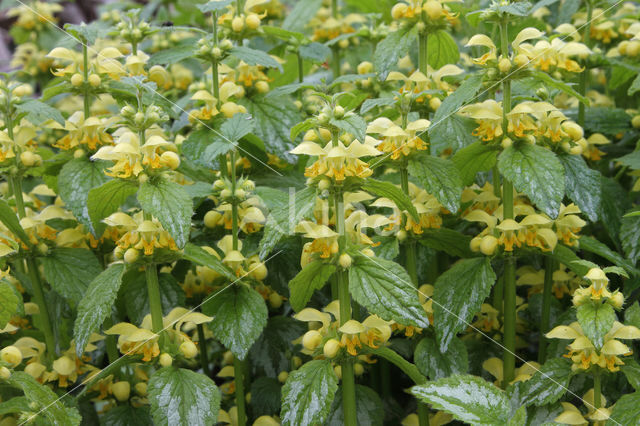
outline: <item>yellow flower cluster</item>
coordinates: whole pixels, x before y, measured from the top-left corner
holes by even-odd
[[[459,0],[406,0],[408,1],[396,3],[391,10],[391,15],[394,20],[423,20],[423,17],[430,22],[435,23],[445,20],[452,24],[456,22],[457,14],[453,13],[446,3],[454,2]]]
[[[101,147],[91,158],[95,159],[111,161],[115,163],[105,174],[122,179],[138,176],[146,169],[149,173],[164,168],[174,170],[179,166],[180,162],[175,144],[166,140],[158,128],[147,130],[147,136],[142,146],[139,136],[124,126],[114,132],[115,144]]]
[[[145,220],[141,211],[132,215],[121,212],[116,212],[104,219],[103,222],[109,226],[115,228],[121,236],[117,241],[117,245],[115,253],[116,257],[120,257],[125,256],[125,261],[132,262],[136,260],[140,249],[147,256],[153,255],[155,249],[166,249],[177,251],[178,249],[172,237],[162,226],[156,219],[149,220]]]
[[[498,246],[502,246],[504,251],[511,252],[516,247],[528,246],[537,248],[543,251],[552,251],[559,241],[570,246],[574,245],[579,236],[577,234],[587,223],[579,217],[580,210],[574,203],[567,206],[561,205],[558,217],[554,220],[542,213],[537,213],[532,206],[519,202],[514,206],[515,218],[525,216],[518,221],[513,219],[503,219],[501,206],[490,214],[479,204],[477,208],[465,212],[463,217],[466,221],[483,223],[487,226],[481,233],[472,239],[470,246],[473,251],[480,251],[486,255],[492,255]],[[481,203],[486,200],[487,191],[481,191],[477,196]]]
[[[160,348],[158,343],[159,335],[153,332],[151,326],[151,315],[147,314],[139,327],[122,321],[104,332],[109,335],[118,335],[118,347],[121,353],[132,355],[138,354],[143,356],[142,361],[149,362],[160,355]],[[210,322],[213,318],[197,312],[191,312],[185,308],[176,307],[163,318],[163,328],[169,341],[178,347],[182,355],[188,359],[195,357],[197,353],[197,348],[186,332],[194,330],[196,325]],[[170,364],[172,360],[165,361],[161,355],[160,362]]]
[[[322,347],[322,354],[327,358],[333,358],[337,356],[341,349],[345,349],[347,353],[356,357],[359,349],[364,345],[373,348],[377,348],[386,343],[392,334],[391,321],[385,321],[375,315],[371,315],[362,322],[350,320],[340,326],[339,301],[336,300],[327,305],[322,312],[313,308],[305,308],[295,315],[296,320],[308,322],[310,330],[303,335],[301,339],[304,353],[311,355],[317,353]]]
[[[423,133],[428,129],[430,122],[425,119],[418,119],[407,124],[404,129],[385,117],[380,117],[369,124],[367,128],[367,133],[380,135],[381,141],[376,148],[380,151],[389,155],[392,160],[397,160],[402,156],[406,157],[415,152],[427,149],[427,144],[419,135]]]

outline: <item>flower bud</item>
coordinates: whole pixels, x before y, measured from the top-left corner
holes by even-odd
[[[305,349],[312,351],[316,349],[322,340],[322,335],[318,331],[314,330],[310,330],[303,335],[302,344]]]
[[[636,115],[636,116],[632,118],[631,123],[634,128],[639,129],[640,129],[640,115]]]
[[[339,105],[338,105],[334,107],[333,113],[334,117],[338,118],[342,118],[344,116],[345,112],[343,107]]]
[[[232,194],[230,189],[225,188],[220,192],[220,196],[224,199],[231,197]]]
[[[126,381],[120,381],[112,384],[112,392],[116,399],[121,402],[128,400],[130,395],[130,383]]]
[[[88,78],[89,83],[93,88],[98,87],[101,83],[101,77],[97,74],[91,74]]]
[[[368,248],[364,248],[366,249],[361,250],[361,253],[366,256],[369,257],[375,257],[375,254],[372,249]]]
[[[507,137],[504,137],[501,142],[501,145],[503,149],[506,149],[512,146],[513,142],[511,138]]]
[[[159,358],[159,362],[162,367],[168,367],[172,365],[173,359],[171,355],[167,353],[162,353]]]
[[[494,254],[498,244],[497,238],[492,235],[487,235],[482,238],[480,245],[480,251],[485,255],[489,256]]]
[[[360,63],[357,67],[357,73],[363,75],[361,74],[366,74],[371,73],[373,69],[373,65],[371,62],[365,61]]]
[[[6,367],[2,366],[1,368],[0,366],[0,379],[6,380],[10,378],[11,374],[11,371]]]
[[[265,265],[261,262],[258,262],[251,265],[250,266],[250,275],[255,279],[259,281],[260,281],[264,280],[267,276],[268,275],[268,271]]]
[[[147,396],[148,392],[147,387],[148,389],[147,383],[142,382],[138,382],[134,387],[135,392],[140,396],[143,397]]]
[[[245,21],[247,28],[252,29],[250,30],[255,30],[259,27],[261,22],[260,17],[256,14],[252,13],[247,16]]]
[[[325,344],[323,348],[323,353],[326,358],[334,358],[337,354],[340,349],[340,343],[335,339],[329,339]]]
[[[354,374],[357,376],[361,376],[364,372],[364,368],[362,364],[360,363],[355,363],[354,366]]]
[[[282,306],[283,300],[282,296],[275,292],[274,292],[269,295],[269,303],[273,309],[278,309]]]
[[[71,84],[75,87],[76,87],[80,86],[83,82],[83,77],[80,73],[77,73],[73,74],[70,80]]]
[[[232,26],[232,30],[235,32],[239,32],[243,30],[244,29],[245,21],[243,16],[237,16],[233,18],[231,26]]]
[[[432,97],[429,101],[429,106],[432,110],[436,111],[440,106],[442,102],[438,97]]]
[[[242,200],[245,198],[246,194],[246,192],[241,188],[237,188],[234,193],[234,196],[239,199]]]
[[[139,257],[139,252],[137,249],[133,248],[128,248],[124,254],[124,261],[129,264],[133,263],[137,261]]]
[[[609,299],[609,302],[614,308],[619,309],[623,306],[624,302],[624,295],[619,291],[615,291]]]
[[[19,365],[22,360],[22,355],[21,350],[14,346],[7,346],[0,351],[0,359],[5,362],[9,363],[13,367]]]
[[[161,163],[165,165],[172,170],[176,170],[179,167],[180,163],[180,157],[174,152],[170,151],[166,151],[161,154],[160,159]]]
[[[439,1],[435,0],[429,0],[424,4],[423,9],[427,14],[431,20],[436,20],[440,18],[443,14],[443,10],[442,6]]]
[[[398,3],[393,6],[391,11],[391,15],[393,19],[399,19],[403,16],[406,11],[408,7],[406,4],[402,3]]]
[[[285,383],[288,378],[289,375],[287,371],[283,371],[278,374],[277,378],[280,383]]]
[[[213,228],[217,226],[222,216],[218,211],[214,210],[209,210],[205,215],[203,220],[204,224],[207,228]]]
[[[482,237],[476,236],[470,242],[470,247],[471,251],[476,252],[477,252],[480,250],[480,246],[482,239]]]
[[[511,61],[507,58],[501,58],[498,64],[498,69],[501,71],[499,72],[505,73],[509,72],[511,68]]]
[[[196,346],[193,342],[189,341],[185,341],[180,345],[179,349],[182,354],[188,359],[194,358],[197,354],[198,350]]]
[[[346,253],[344,253],[340,255],[339,259],[339,263],[341,267],[346,269],[350,267],[352,264],[352,259],[350,255]]]
[[[20,154],[20,160],[23,165],[27,167],[30,167],[35,165],[37,161],[35,154],[30,151],[25,151]]]
[[[269,90],[269,84],[265,81],[261,81],[263,80],[256,82],[255,87],[257,91],[261,94],[264,94],[268,92]]]
[[[563,130],[567,133],[572,140],[576,141],[582,138],[584,134],[583,128],[575,122],[571,121],[564,121],[561,126]]]

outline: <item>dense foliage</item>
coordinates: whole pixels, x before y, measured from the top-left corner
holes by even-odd
[[[4,0],[0,6],[11,21],[11,71],[0,75],[0,403],[0,426],[20,424],[189,425],[443,425],[640,424],[640,364],[634,350],[640,337],[640,211],[636,206],[640,184],[640,95],[640,4],[613,0],[470,1],[166,0],[108,2],[91,23],[64,23],[63,2]]]

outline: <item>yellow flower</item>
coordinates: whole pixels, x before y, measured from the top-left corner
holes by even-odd
[[[320,253],[320,258],[327,258],[332,254],[337,253],[339,247],[337,241],[339,234],[328,227],[324,225],[317,224],[309,221],[302,221],[295,227],[294,231],[298,233],[304,233],[303,237],[313,239],[313,241],[305,244],[303,251],[310,255],[314,253]]]
[[[488,99],[481,103],[472,104],[461,108],[460,113],[474,119],[479,126],[473,130],[472,134],[480,138],[484,141],[489,141],[500,138],[503,135],[502,126],[503,119],[502,114],[502,108],[501,104],[492,99]]]
[[[35,1],[29,5],[25,4],[9,9],[6,16],[13,17],[18,17],[18,18],[14,25],[32,31],[41,29],[49,24],[58,22],[57,18],[54,15],[63,9],[61,5],[56,3]]]
[[[59,139],[53,146],[66,150],[77,147],[81,145],[86,145],[88,149],[94,150],[103,145],[111,145],[113,142],[113,138],[110,134],[106,132],[106,128],[112,120],[101,119],[96,117],[90,117],[85,120],[83,111],[77,111],[70,116],[65,122],[64,127],[53,121],[49,127],[56,129],[63,129],[68,132],[65,136]]]
[[[583,416],[579,409],[572,404],[567,402],[561,402],[564,411],[559,416],[554,419],[555,422],[563,424],[576,425],[585,425],[589,424],[589,420],[596,422],[603,422],[607,420],[611,414],[611,409],[605,408],[607,401],[603,394],[600,397],[601,408],[596,409],[594,403],[594,389],[590,389],[583,397],[582,400],[584,405],[587,409],[587,414]]]
[[[115,47],[108,47],[101,50],[94,56],[95,49],[89,49],[89,55],[91,55],[89,62],[89,73],[105,74],[116,80],[126,73],[125,67],[117,60],[124,55]],[[74,74],[83,72],[84,63],[83,60],[83,55],[79,52],[63,47],[56,47],[47,54],[46,57],[54,60],[56,63],[65,65],[52,71],[52,74],[59,77],[69,77]]]
[[[428,129],[430,122],[425,119],[421,119],[408,123],[405,130],[395,124],[384,116],[373,121],[367,128],[367,133],[372,133],[379,134],[382,138],[382,142],[375,147],[381,151],[390,154],[390,158],[394,160],[398,159],[402,155],[407,156],[418,150],[426,150],[427,143],[417,136],[418,132],[423,133]]]
[[[353,356],[357,356],[357,347],[362,347],[362,344],[360,340],[360,333],[364,333],[366,331],[366,327],[358,321],[352,319],[346,322],[338,329],[342,334],[340,342],[342,346],[346,347],[349,354]]]
[[[119,335],[118,342],[118,348],[122,354],[139,354],[143,355],[142,361],[147,362],[160,355],[160,351],[158,343],[158,335],[154,333],[149,329],[143,328],[139,328],[132,324],[121,322],[103,332],[109,335]]]
[[[558,239],[562,241],[565,245],[574,246],[579,237],[577,234],[587,223],[578,216],[581,212],[579,208],[574,204],[572,203],[568,205],[561,204],[558,217],[554,222]]]
[[[490,374],[496,378],[495,384],[501,387],[503,380],[503,361],[495,356],[484,361],[482,365],[483,369],[490,373]],[[539,370],[540,366],[537,362],[526,362],[515,371],[515,377],[511,383],[525,381],[529,379]]]
[[[157,219],[145,220],[144,219],[141,211],[131,216],[121,212],[117,212],[109,216],[102,221],[110,227],[114,227],[120,232],[124,234],[118,239],[117,244],[122,250],[133,248],[139,250],[143,250],[145,255],[152,255],[155,248],[167,248],[174,251],[178,249],[171,235],[164,229]]]
[[[364,144],[354,139],[347,148],[340,140],[335,147],[331,141],[323,147],[314,142],[308,141],[304,141],[293,150],[292,149],[291,154],[317,156],[318,158],[310,167],[305,168],[305,176],[312,178],[323,175],[327,177],[332,178],[337,182],[342,182],[347,177],[357,177],[364,178],[369,176],[373,173],[366,162],[359,159],[363,157],[377,156],[383,154],[376,147],[377,141],[371,137],[367,137]]]
[[[124,132],[119,137],[115,145],[102,146],[90,159],[106,160],[116,162],[105,174],[111,176],[125,179],[133,176],[137,176],[143,171],[143,167],[141,163],[142,155],[140,148],[138,136],[132,132]]]

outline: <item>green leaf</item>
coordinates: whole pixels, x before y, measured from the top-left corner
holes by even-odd
[[[338,389],[338,379],[334,372],[331,361],[327,360],[314,360],[306,363],[300,368],[290,373],[288,378],[282,389],[282,405],[281,420],[283,426],[298,425],[322,424],[329,414],[331,405]]]
[[[477,141],[476,137],[472,135],[473,130],[477,127],[476,123],[473,119],[456,114],[444,117],[441,121],[434,122],[429,129],[429,139],[434,153],[441,154],[445,149],[450,149],[454,152],[471,144]]]
[[[52,250],[48,256],[41,259],[44,269],[44,274],[47,281],[54,290],[62,296],[75,303],[79,302],[82,298],[93,279],[103,271],[96,257],[90,250],[79,248],[65,248],[61,247]]]
[[[267,325],[261,335],[251,349],[249,355],[252,362],[252,371],[254,375],[259,376],[265,375],[272,378],[276,378],[283,371],[289,370],[291,366],[290,356],[286,354],[292,353],[296,350],[292,342],[308,331],[307,325],[290,317],[280,316],[271,316],[268,320]]]
[[[92,162],[85,158],[80,158],[71,160],[63,166],[58,177],[58,182],[59,194],[65,204],[73,213],[80,223],[81,223],[95,235],[97,234],[92,221],[89,215],[89,210],[87,204],[90,190],[106,183],[109,179],[104,173],[104,168],[102,162]]]
[[[226,141],[231,143],[239,141],[243,137],[253,131],[254,127],[254,123],[251,119],[251,116],[247,114],[236,114],[224,122],[220,128],[220,133],[227,139]]]
[[[440,251],[442,251],[452,256],[465,258],[478,256],[470,250],[470,246],[471,236],[463,234],[452,229],[444,228],[430,228],[428,229],[424,229],[422,234],[420,234],[419,242],[426,247],[428,247]]]
[[[556,358],[546,361],[530,379],[522,383],[520,394],[520,404],[541,406],[553,403],[557,401],[567,392],[570,379],[572,376],[571,361],[565,358]]]
[[[336,269],[335,265],[323,263],[322,261],[315,261],[308,264],[289,282],[290,296],[289,300],[292,307],[295,311],[299,311],[303,309],[311,298],[315,290],[320,290],[326,283]]]
[[[458,420],[475,425],[495,425],[506,424],[510,418],[511,408],[508,399],[502,390],[478,377],[470,375],[454,375],[452,376],[412,387],[410,392],[422,401],[432,405],[436,409],[450,413]]]
[[[603,243],[589,236],[581,236],[579,240],[578,239],[580,249],[592,253],[596,254],[606,259],[634,275],[640,275],[640,271],[630,262],[622,257],[619,253],[615,252]]]
[[[251,382],[251,406],[253,415],[257,417],[264,415],[272,415],[280,413],[281,403],[281,388],[282,386],[277,379],[269,377],[260,377]]]
[[[640,170],[640,150],[636,150],[626,155],[620,157],[614,160],[624,166],[626,166],[633,170]]]
[[[149,66],[171,64],[175,64],[180,62],[194,55],[194,42],[189,44],[182,44],[178,46],[171,48],[162,50],[156,53],[151,56],[148,62]]]
[[[628,89],[627,95],[632,96],[637,92],[640,91],[640,73],[634,80]]]
[[[373,248],[374,251],[377,257],[389,260],[393,260],[399,255],[400,251],[398,239],[394,236],[386,236],[374,235],[372,239],[376,245]]]
[[[107,317],[110,317],[112,307],[117,297],[118,291],[122,282],[122,278],[125,268],[124,264],[113,264],[97,276],[90,284],[84,296],[81,300],[78,306],[78,313],[74,325],[74,336],[76,353],[81,356],[92,332],[96,332]]]
[[[14,371],[9,379],[7,379],[7,383],[23,390],[26,398],[30,401],[33,412],[32,417],[28,417],[29,420],[36,420],[36,417],[43,416],[51,424],[57,426],[74,426],[79,425],[82,419],[77,409],[65,406],[60,398],[50,388],[39,383],[29,374],[19,371]]]
[[[29,246],[31,245],[31,243],[28,236],[23,229],[20,223],[16,214],[10,206],[4,200],[0,199],[0,220],[10,232],[20,239],[23,243]]]
[[[372,313],[377,315],[386,320],[393,320],[404,325],[411,325],[424,328],[428,327],[429,321],[423,308],[419,302],[417,291],[411,284],[411,280],[404,268],[392,261],[359,255],[354,258],[353,263],[349,270],[349,286],[351,295],[356,302],[365,307]]]
[[[205,375],[187,369],[171,367],[166,367],[155,372],[151,377],[148,384],[148,390],[154,424],[159,425],[178,425],[191,426],[200,425],[204,426],[216,423],[220,406],[221,394],[215,383]]]
[[[374,63],[375,69],[379,76],[380,80],[385,80],[388,73],[397,63],[401,56],[406,53],[417,38],[417,25],[406,26],[406,25],[395,31],[390,33],[377,44],[374,56]]]
[[[524,426],[526,425],[527,415],[527,411],[525,406],[521,406],[509,420],[507,424],[509,426]]]
[[[67,23],[64,25],[64,29],[71,34],[77,38],[79,38],[89,45],[93,45],[97,39],[104,36],[107,29],[107,24],[102,21],[94,21],[89,24],[85,24],[83,21],[80,25]]]
[[[282,72],[282,66],[273,58],[265,52],[244,46],[236,46],[231,49],[229,53],[239,59],[252,66],[258,65],[270,68],[276,68]]]
[[[490,292],[496,278],[489,259],[485,257],[460,260],[435,281],[433,299],[434,324],[441,351],[446,351],[450,342],[457,333],[465,329],[479,310],[482,304]]]
[[[567,84],[559,80],[557,80],[552,77],[547,73],[540,71],[532,71],[532,76],[534,76],[538,81],[542,81],[551,87],[559,90],[577,99],[582,103],[589,106],[589,100],[584,96],[577,92],[574,88]]]
[[[202,4],[196,5],[199,10],[203,13],[212,12],[217,12],[226,9],[228,5],[232,4],[234,0],[210,0],[209,2]]]
[[[578,262],[576,262],[580,260],[573,250],[568,247],[561,244],[558,244],[553,252],[543,252],[543,254],[556,260],[568,267],[572,271],[577,275],[581,277],[585,275],[590,268],[586,267]]]
[[[188,194],[181,185],[163,178],[154,180],[150,180],[141,185],[137,195],[138,200],[143,210],[147,213],[151,214],[159,220],[163,227],[173,238],[179,248],[183,248],[188,240],[191,226],[191,217],[193,213],[193,208],[192,201]]]
[[[315,205],[316,197],[316,190],[311,186],[290,195],[289,202],[283,207],[272,210],[267,218],[264,231],[264,235],[259,244],[260,252],[260,256],[263,260],[285,235],[291,235],[296,225],[304,218],[310,215]]]
[[[0,402],[0,416],[4,416],[8,414],[26,412],[33,411],[29,405],[29,400],[23,396],[19,397],[14,397],[5,401]]]
[[[92,188],[89,192],[87,199],[87,208],[88,214],[91,219],[94,229],[98,230],[105,225],[100,222],[105,218],[118,210],[119,208],[127,199],[138,191],[138,187],[137,183],[120,179],[115,179],[107,182],[96,188]]]
[[[338,128],[344,132],[349,133],[359,140],[364,142],[367,125],[363,118],[355,114],[351,114],[353,115],[348,115],[341,119],[336,119],[332,118],[330,121],[330,124]]]
[[[567,195],[588,217],[593,222],[597,221],[601,205],[601,174],[597,171],[590,168],[581,156],[577,155],[560,155],[559,158],[564,168],[565,174],[565,186]]]
[[[18,311],[20,301],[11,284],[3,280],[4,281],[0,281],[0,329],[4,329],[7,324],[10,320]]]
[[[601,184],[601,208],[599,216],[602,223],[608,232],[610,237],[614,241],[616,245],[620,245],[620,232],[622,221],[622,216],[630,209],[631,205],[629,198],[629,192],[622,187],[618,182],[611,178],[602,177]]]
[[[417,211],[410,198],[398,187],[390,182],[380,181],[371,178],[367,178],[362,185],[363,190],[377,196],[387,198],[393,201],[401,211],[407,211],[416,220],[420,220]]]
[[[124,300],[124,304],[127,315],[133,324],[140,324],[145,316],[150,313],[148,288],[144,271],[134,269],[126,272],[122,278],[122,284],[120,292],[121,296]],[[180,285],[173,276],[167,273],[159,273],[158,276],[163,315],[167,315],[171,310],[177,306],[184,306],[185,300],[185,296],[184,291]]]
[[[640,424],[640,391],[636,391],[636,392],[622,396],[615,404],[609,418],[606,423],[607,426],[614,426]]]
[[[611,328],[617,319],[614,309],[610,304],[606,303],[597,305],[592,303],[586,303],[578,307],[576,316],[579,323],[585,334],[593,344],[598,351],[604,343],[604,337]]]
[[[459,59],[459,52],[457,44],[450,34],[446,31],[441,29],[429,34],[427,40],[427,63],[434,69],[439,69],[444,65],[457,63]]]
[[[522,144],[516,146],[514,145],[504,150],[498,157],[498,167],[501,174],[512,182],[516,190],[525,194],[541,210],[552,218],[557,217],[565,191],[565,183],[564,170],[561,162],[553,152],[536,145]]]
[[[355,390],[356,414],[357,424],[361,426],[382,426],[385,415],[383,403],[377,393],[371,388],[357,384]],[[342,388],[339,388],[333,400],[331,408],[331,413],[325,424],[328,426],[340,426],[344,425],[344,414],[342,392]]]
[[[26,117],[28,121],[37,126],[51,119],[64,126],[65,120],[61,113],[55,108],[43,102],[34,99],[30,99],[26,101],[16,105],[16,111],[19,113],[26,113]]]
[[[287,15],[282,25],[282,28],[291,31],[303,32],[307,24],[315,15],[318,10],[321,6],[322,2],[321,0],[301,0],[296,2],[294,7]]]
[[[640,387],[640,365],[635,359],[631,358],[631,359],[628,358],[624,360],[624,365],[620,366],[621,370],[631,385],[637,391]]]
[[[244,284],[240,283],[230,285],[222,290],[205,302],[202,309],[203,313],[215,317],[208,325],[218,340],[237,357],[241,360],[245,359],[249,350],[261,333],[267,323],[268,311],[264,300],[258,292]]]
[[[465,186],[471,185],[474,181],[477,173],[483,171],[489,171],[496,163],[499,150],[492,146],[482,143],[478,141],[457,151],[452,158],[452,162],[456,166],[462,181]]]
[[[149,408],[148,406],[136,407],[127,404],[125,405],[119,405],[108,410],[105,415],[101,419],[101,425],[106,426],[129,426],[133,425],[140,426],[153,426]]]
[[[393,97],[381,97],[383,98],[366,99],[363,103],[360,109],[360,114],[364,115],[366,113],[374,108],[384,106],[390,106],[395,105],[396,101]]]
[[[473,102],[476,95],[482,86],[482,75],[478,73],[474,73],[469,76],[455,91],[445,98],[440,106],[435,113],[429,131],[430,137],[435,128],[440,127],[446,127],[445,119],[453,115],[465,104]]]
[[[636,327],[640,327],[640,306],[637,300],[634,304],[629,307],[627,307],[624,313],[625,323],[627,325],[632,325]]]
[[[70,92],[73,87],[70,82],[66,81],[62,81],[64,82],[46,87],[43,91],[41,100],[45,101],[50,99],[61,94],[66,94]]]
[[[585,114],[584,129],[587,134],[597,132],[612,136],[620,133],[624,133],[631,130],[630,122],[631,118],[622,108],[602,107],[590,107],[585,109]],[[577,119],[577,110],[567,111],[567,116],[573,119]]]
[[[328,56],[331,52],[330,48],[321,43],[313,42],[308,44],[300,46],[299,49],[300,56],[305,59],[320,63],[324,62]]]
[[[620,237],[626,257],[635,263],[640,257],[640,216],[622,217],[622,225],[620,231]]]
[[[454,374],[466,374],[469,367],[467,349],[464,343],[459,339],[455,337],[452,339],[449,346],[445,352],[441,352],[434,336],[425,336],[417,345],[414,352],[414,361],[420,372],[432,380],[438,379],[450,376]]]
[[[438,157],[427,155],[418,155],[409,160],[408,167],[409,174],[417,179],[427,192],[432,195],[448,210],[453,213],[457,211],[460,205],[460,200],[462,192],[462,182],[457,169],[452,161]]]
[[[316,127],[317,122],[315,118],[311,117],[297,124],[291,128],[290,134],[290,138],[293,142],[297,137],[300,134]]]
[[[297,156],[289,153],[296,146],[289,138],[291,128],[295,126],[299,121],[300,117],[300,112],[290,98],[284,97],[261,97],[243,98],[242,103],[253,118],[255,128],[253,133],[262,140],[265,141],[266,149],[270,153],[286,160],[290,163],[294,163],[298,160]]]
[[[211,269],[215,271],[231,281],[235,281],[237,277],[230,268],[223,264],[220,259],[204,250],[202,248],[191,243],[187,243],[183,250],[183,259],[188,260],[194,263]]]

